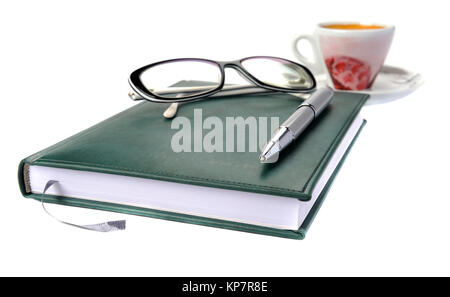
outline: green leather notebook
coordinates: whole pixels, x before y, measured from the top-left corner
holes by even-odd
[[[248,150],[255,131],[246,129],[245,151],[204,152],[194,147],[195,138],[200,136],[192,136],[191,151],[174,152],[173,147],[174,135],[179,131],[173,121],[161,117],[168,104],[142,102],[90,128],[20,161],[18,177],[21,191],[25,197],[40,200],[45,183],[51,179],[59,181],[59,185],[44,195],[45,202],[117,212],[282,237],[300,239],[304,237],[345,157],[365,122],[358,115],[368,96],[366,95],[337,92],[327,108],[290,147],[281,153],[279,161],[274,164],[261,164],[258,159],[260,152]],[[195,125],[194,113],[201,114],[203,120],[215,116],[226,124],[227,117],[265,119],[279,118],[280,123],[289,116],[301,102],[299,98],[286,94],[225,97],[188,103],[180,106],[178,116]]]

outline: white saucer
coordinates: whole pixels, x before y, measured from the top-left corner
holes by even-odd
[[[421,74],[410,71],[397,67],[385,65],[383,66],[371,88],[366,90],[358,91],[344,91],[346,92],[368,94],[371,96],[365,105],[382,104],[396,100],[406,96],[420,87],[424,81]],[[317,80],[323,82],[329,80],[324,75],[317,77]]]

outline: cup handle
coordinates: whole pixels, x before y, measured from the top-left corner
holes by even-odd
[[[324,70],[320,62],[319,49],[317,43],[315,39],[312,35],[307,34],[303,34],[294,39],[292,43],[292,49],[297,59],[306,66],[314,73],[317,75],[322,74]],[[298,44],[299,40],[307,40],[310,44],[312,48],[313,52],[313,57],[308,57],[304,55],[299,51]]]

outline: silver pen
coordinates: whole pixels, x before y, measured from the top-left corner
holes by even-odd
[[[330,102],[334,92],[330,87],[323,87],[316,90],[311,96],[311,97],[304,101],[296,110],[274,133],[272,137],[265,146],[260,157],[260,163],[275,163],[278,159],[280,151],[286,147],[302,133],[306,128],[325,108]]]

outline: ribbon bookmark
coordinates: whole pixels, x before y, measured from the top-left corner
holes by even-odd
[[[111,221],[103,223],[87,225],[79,225],[70,223],[59,219],[54,216],[45,208],[44,201],[44,196],[48,189],[58,182],[54,180],[49,180],[46,184],[42,193],[41,199],[41,203],[44,210],[47,214],[53,218],[61,223],[71,226],[83,229],[100,232],[106,232],[117,231],[126,229],[126,221],[124,220],[115,221]]]

